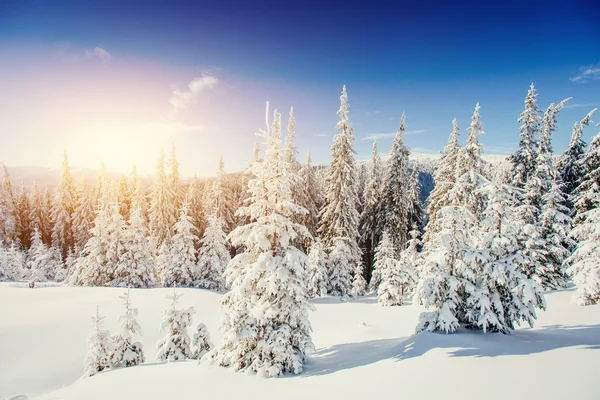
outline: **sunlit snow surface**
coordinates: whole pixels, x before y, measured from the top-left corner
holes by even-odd
[[[81,379],[86,349],[86,338],[93,328],[91,320],[98,304],[105,318],[105,328],[115,332],[122,305],[118,297],[125,290],[113,288],[42,287],[31,289],[20,283],[0,283],[0,399],[22,394],[31,398],[80,400],[87,399],[179,399],[219,398],[272,399],[342,398],[351,399],[379,398],[508,399],[600,399],[597,368],[600,351],[600,306],[579,307],[571,303],[572,289],[547,294],[548,312],[540,312],[535,329],[523,327],[511,335],[476,333],[462,330],[451,335],[425,333],[413,336],[421,306],[381,307],[373,296],[344,302],[336,298],[314,299],[317,310],[310,315],[317,352],[310,356],[303,375],[269,379],[244,374],[203,362],[199,365],[195,361],[158,364],[155,355],[155,346],[159,338],[159,323],[171,289],[131,290],[133,307],[139,308],[139,321],[144,331],[143,342],[147,361],[143,366],[104,372],[90,378]],[[220,294],[204,290],[182,289],[181,307],[195,306],[194,328],[200,321],[207,325],[215,345],[222,339],[219,329],[222,313],[219,304]]]

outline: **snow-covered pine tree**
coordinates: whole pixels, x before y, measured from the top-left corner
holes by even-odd
[[[585,153],[587,145],[582,139],[583,131],[585,127],[589,126],[592,118],[597,109],[593,109],[580,122],[576,122],[573,126],[571,139],[568,148],[561,154],[556,163],[556,168],[559,174],[560,180],[564,185],[563,191],[567,199],[566,205],[571,211],[572,216],[574,212],[574,208],[571,197],[576,189],[580,185],[580,180],[584,174],[582,170],[581,161]]]
[[[424,207],[420,200],[421,188],[419,181],[419,172],[414,165],[409,180],[409,209],[408,217],[409,221],[408,239],[410,236],[410,232],[416,229],[420,232],[422,232],[424,228]]]
[[[123,244],[124,248],[121,256],[121,260],[114,271],[113,286],[141,288],[149,288],[155,286],[154,277],[154,270],[155,268],[153,250],[142,208],[143,196],[139,182],[135,190],[135,194],[132,198],[130,217],[123,233],[124,237]]]
[[[173,194],[173,199],[174,203],[173,205],[176,210],[180,210],[184,198],[184,194],[180,185],[179,163],[176,158],[176,150],[175,145],[173,142],[171,148],[170,156],[167,162],[168,174],[168,179],[170,190]]]
[[[230,233],[229,239],[234,246],[243,246],[244,251],[232,259],[226,270],[226,280],[232,290],[221,299],[225,312],[223,342],[214,354],[215,360],[219,365],[232,367],[237,370],[253,371],[269,376],[278,376],[288,371],[297,374],[302,371],[307,351],[313,347],[310,335],[311,328],[308,318],[308,311],[313,308],[306,292],[306,255],[292,245],[296,241],[310,235],[304,226],[293,222],[293,216],[304,214],[306,210],[292,202],[290,178],[286,171],[281,149],[281,115],[275,110],[273,123],[269,131],[267,119],[267,131],[261,130],[261,136],[267,141],[264,161],[252,163],[249,171],[253,177],[248,184],[250,196],[245,207],[238,209],[238,215],[248,217],[252,222],[238,227]]]
[[[56,190],[51,213],[52,213],[53,230],[52,231],[52,242],[53,246],[59,248],[63,260],[67,256],[69,249],[72,249],[74,245],[72,225],[72,218],[75,207],[76,194],[72,179],[68,162],[68,157],[65,150],[63,157],[63,174]]]
[[[327,255],[320,240],[318,238],[312,242],[308,256],[307,277],[307,293],[310,298],[323,297],[327,295],[327,274],[326,267],[327,263],[326,261]]]
[[[127,179],[125,175],[121,175],[118,181],[117,186],[117,201],[119,204],[119,212],[125,220],[129,220],[129,216],[131,207],[131,197],[130,188]]]
[[[489,183],[480,191],[487,196],[487,206],[483,213],[480,225],[477,262],[470,262],[463,276],[472,284],[464,287],[468,295],[465,315],[468,327],[490,331],[508,333],[513,329],[515,323],[526,322],[531,326],[536,318],[535,308],[545,309],[545,303],[542,292],[543,288],[534,281],[521,274],[521,265],[527,262],[528,255],[519,249],[519,233],[522,228],[515,210],[517,202],[516,189],[507,185]]]
[[[188,207],[188,203],[184,202],[180,210],[179,220],[174,227],[174,233],[168,251],[169,257],[164,271],[162,284],[164,287],[181,286],[191,286],[193,281],[193,277],[198,275],[196,272],[196,243],[198,239],[195,233],[195,228],[189,215]]]
[[[254,153],[254,161],[260,161],[260,146],[258,142],[259,141],[255,142],[254,150],[253,155]]]
[[[177,220],[175,201],[175,194],[172,190],[172,186],[165,171],[165,166],[164,153],[161,151],[158,159],[156,176],[149,195],[150,201],[150,206],[148,211],[149,217],[149,228],[151,237],[155,248],[159,249],[164,242],[169,242],[173,234],[173,227]]]
[[[223,230],[223,221],[215,215],[208,216],[208,224],[201,242],[198,259],[198,266],[197,270],[199,275],[194,276],[195,285],[204,288],[216,290],[221,290],[225,289],[224,271],[231,259],[229,251],[227,247],[226,236]]]
[[[180,309],[176,308],[181,295],[177,294],[174,287],[173,296],[167,296],[171,301],[170,307],[164,312],[160,327],[160,331],[166,335],[157,343],[157,358],[161,361],[174,361],[188,359],[192,358],[193,354],[190,345],[190,338],[187,332],[188,327],[192,324],[192,316],[195,312],[194,308]]]
[[[40,193],[39,188],[36,182],[34,180],[32,188],[29,195],[29,203],[30,205],[28,218],[29,222],[29,232],[32,233],[37,229],[42,233],[43,227],[43,221],[44,217],[43,212],[43,200]]]
[[[200,323],[197,327],[196,332],[193,337],[192,346],[193,350],[191,358],[199,360],[211,350],[214,346],[210,339],[210,335],[206,326],[204,323]]]
[[[138,309],[131,307],[130,290],[128,287],[127,293],[118,297],[124,301],[125,309],[125,313],[119,317],[118,321],[120,326],[120,333],[111,337],[111,349],[110,360],[112,368],[123,367],[130,367],[143,364],[145,359],[142,343],[132,341],[132,335],[142,335],[142,331],[141,327],[137,321]]]
[[[574,222],[576,225],[584,219],[583,215],[587,212],[600,206],[600,203],[595,195],[596,193],[600,192],[600,134],[594,137],[590,143],[589,149],[581,159],[580,164],[580,170],[583,174],[580,178],[580,183],[573,193],[572,197],[575,211]]]
[[[395,268],[397,252],[390,234],[386,231],[384,231],[375,252],[373,272],[369,284],[370,290],[377,292],[382,281],[382,277],[385,271]]]
[[[231,190],[227,185],[225,179],[224,164],[222,155],[219,160],[216,178],[213,182],[211,190],[208,194],[209,206],[209,212],[217,215],[224,223],[224,228],[226,233],[230,232],[236,225],[235,210]]]
[[[363,196],[363,210],[361,215],[359,228],[360,236],[360,244],[364,250],[363,252],[367,274],[369,280],[372,273],[374,258],[374,253],[382,232],[384,221],[381,215],[382,177],[383,171],[380,158],[378,154],[377,144],[374,140],[371,161],[369,167],[369,174],[368,181]]]
[[[62,264],[57,254],[54,253],[52,249],[47,247],[42,241],[41,234],[37,229],[32,233],[31,240],[31,246],[28,252],[27,259],[27,263],[29,271],[29,280],[35,282],[44,282],[50,279],[54,279],[58,271],[62,269]]]
[[[394,139],[391,150],[383,183],[383,193],[382,197],[383,209],[383,218],[385,218],[385,228],[391,237],[397,252],[400,252],[405,247],[407,239],[407,233],[409,229],[408,213],[410,208],[409,203],[409,179],[408,170],[410,153],[404,143],[404,135],[406,131],[405,114],[403,114],[399,124],[398,131]]]
[[[52,233],[54,228],[51,213],[53,201],[52,200],[52,196],[48,188],[46,187],[42,196],[42,213],[43,219],[42,226],[40,230],[42,237],[43,242],[49,247],[52,243]]]
[[[400,253],[398,261],[392,258],[388,258],[382,262],[383,266],[379,273],[381,282],[378,286],[377,292],[379,305],[388,306],[400,306],[404,304],[404,299],[413,289],[416,282],[415,278],[416,262],[418,255],[418,248],[419,243],[418,236],[420,233],[415,225],[409,234],[410,239],[407,243],[407,247]],[[390,250],[383,250],[384,253]],[[389,248],[388,245],[384,246]]]
[[[24,254],[14,241],[10,246],[5,252],[5,267],[10,278],[9,280],[17,280],[25,277],[27,272],[26,254]]]
[[[459,130],[457,120],[453,118],[453,130],[449,137],[448,142],[441,155],[439,165],[433,175],[435,183],[434,190],[429,194],[427,211],[429,219],[425,230],[424,239],[425,243],[429,242],[431,235],[437,232],[441,229],[436,223],[437,219],[437,213],[440,208],[450,205],[449,197],[449,193],[456,181],[458,160],[461,155],[462,150],[458,142]]]
[[[306,161],[299,171],[301,190],[302,195],[300,205],[308,211],[304,216],[303,220],[303,224],[308,230],[312,237],[316,237],[319,224],[319,204],[321,203],[320,194],[318,190],[314,168],[312,165],[310,149],[306,157]]]
[[[102,320],[105,318],[99,314],[99,308],[97,307],[96,312],[96,316],[92,319],[95,325],[95,330],[88,336],[87,343],[88,348],[84,366],[84,377],[92,376],[110,367],[110,355],[111,351],[110,344],[110,340],[108,331],[102,329]]]
[[[368,182],[368,178],[369,172],[366,163],[360,163],[357,167],[357,181],[355,186],[356,190],[357,200],[357,211],[359,215],[362,215],[364,208],[364,196],[366,187]]]
[[[295,123],[294,109],[292,106],[290,109],[286,135],[283,146],[283,155],[286,171],[290,177],[292,194],[292,199],[295,204],[302,205],[301,183],[298,173],[301,166],[297,159],[298,150],[294,143],[296,134]]]
[[[30,224],[29,220],[30,208],[29,197],[23,181],[22,182],[19,194],[16,200],[17,214],[17,235],[20,247],[24,252],[30,247],[31,243],[30,244],[31,233],[29,229]]]
[[[198,234],[198,238],[204,235],[207,223],[207,219],[204,206],[203,193],[202,188],[197,176],[195,176],[189,186],[187,193],[187,198],[189,202],[189,211],[194,226]]]
[[[361,251],[358,245],[358,230],[359,216],[356,208],[357,202],[355,185],[357,176],[354,157],[353,140],[354,140],[353,131],[348,119],[348,98],[345,85],[340,99],[341,104],[338,113],[340,120],[337,125],[338,133],[335,138],[332,148],[332,160],[327,173],[327,178],[328,187],[326,195],[326,204],[320,214],[320,230],[324,246],[329,254],[328,261],[328,292],[334,295],[347,296],[351,291],[351,275],[361,258]]]
[[[0,240],[9,246],[13,241],[17,240],[17,207],[12,185],[8,171],[5,165],[2,165],[3,171],[3,180],[0,186],[0,226],[1,232]]]
[[[540,111],[537,105],[537,94],[533,83],[532,83],[525,100],[525,109],[520,115],[518,122],[522,124],[520,128],[520,136],[519,149],[508,158],[511,165],[511,169],[510,173],[512,185],[518,188],[523,189],[529,180],[535,173],[537,156],[538,144],[537,142],[541,127],[541,122]]]
[[[354,273],[351,292],[352,296],[364,296],[366,292],[367,288],[367,284],[366,280],[364,276],[364,270],[363,266],[362,261],[359,261],[356,266]]]
[[[94,215],[94,208],[92,205],[91,200],[87,192],[84,179],[81,179],[77,187],[76,204],[73,216],[73,232],[75,247],[82,249],[85,245],[90,237],[90,231],[93,225]]]
[[[10,270],[9,271],[8,265],[7,254],[7,250],[4,245],[0,240],[0,282],[9,281],[15,280],[15,278]]]

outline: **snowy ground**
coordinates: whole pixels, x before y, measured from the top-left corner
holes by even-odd
[[[600,354],[600,306],[579,307],[571,303],[572,288],[547,295],[548,311],[540,313],[535,329],[523,328],[510,335],[477,333],[464,331],[451,335],[425,333],[412,335],[421,308],[417,306],[381,308],[372,296],[345,303],[333,298],[315,299],[317,311],[311,314],[316,352],[310,357],[303,375],[269,379],[246,375],[205,363],[187,362],[157,364],[154,352],[162,310],[167,306],[168,289],[132,290],[132,304],[140,310],[139,321],[145,331],[141,340],[146,351],[147,363],[143,366],[105,372],[90,378],[81,379],[86,349],[86,337],[92,329],[91,317],[97,304],[106,319],[105,327],[114,331],[123,308],[119,297],[123,289],[52,287],[29,289],[22,284],[0,283],[0,399],[19,394],[47,400],[117,399],[280,398],[290,399],[325,398],[363,399],[368,398],[461,398],[600,399],[597,367]],[[220,341],[220,295],[209,291],[184,289],[181,306],[193,305],[196,309],[194,324],[205,322],[216,344]]]

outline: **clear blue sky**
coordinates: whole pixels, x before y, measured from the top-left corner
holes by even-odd
[[[184,174],[211,174],[219,154],[223,154],[228,171],[242,169],[252,155],[253,134],[264,125],[264,103],[268,100],[285,113],[293,104],[297,112],[298,144],[303,154],[310,147],[317,162],[328,162],[341,86],[347,84],[359,158],[368,158],[372,141],[365,138],[373,134],[393,134],[402,111],[406,111],[409,134],[406,142],[416,151],[437,152],[444,146],[455,116],[464,134],[475,103],[480,101],[482,119],[488,133],[483,140],[487,153],[509,153],[518,145],[518,116],[531,81],[538,87],[540,107],[572,96],[571,106],[561,113],[555,147],[559,152],[567,145],[572,124],[600,103],[600,4],[595,0],[455,2],[430,1],[388,2],[322,2],[171,1],[156,5],[148,1],[52,1],[0,0],[0,88],[0,130],[8,139],[0,149],[0,160],[10,165],[58,165],[62,147],[70,151],[75,164],[86,166],[102,157],[112,169],[125,168],[125,157],[151,170],[157,146],[175,142]],[[392,139],[380,138],[380,151],[387,152]],[[595,126],[585,131],[588,139],[600,131]],[[37,151],[26,144],[32,141],[43,143]],[[194,89],[187,84],[200,76]],[[120,147],[120,138],[132,134]]]

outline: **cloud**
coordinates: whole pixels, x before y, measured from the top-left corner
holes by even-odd
[[[395,137],[396,133],[371,133],[362,139],[365,140],[377,140],[382,139],[391,138]],[[418,130],[406,131],[405,134],[406,135],[418,134],[427,132],[427,130],[423,129]]]
[[[573,82],[580,83],[584,83],[595,80],[600,80],[600,63],[590,65],[581,67],[579,68],[579,74],[568,79]]]
[[[327,137],[330,135],[324,134],[315,134],[312,136],[319,137]]]
[[[170,104],[174,107],[174,111],[185,108],[196,101],[200,93],[207,90],[214,90],[219,83],[219,79],[214,76],[207,74],[202,74],[201,76],[195,77],[189,82],[187,90],[181,90],[174,88],[171,96],[169,99]]]
[[[374,115],[378,115],[381,114],[381,110],[377,110],[373,111],[367,111],[364,113],[368,116]]]
[[[102,65],[107,66],[108,64],[113,58],[112,54],[103,47],[97,47],[85,50],[85,57],[89,59],[95,59],[101,61]]]
[[[598,103],[576,103],[572,104],[568,104],[564,106],[565,109],[570,108],[590,107],[595,107]]]

